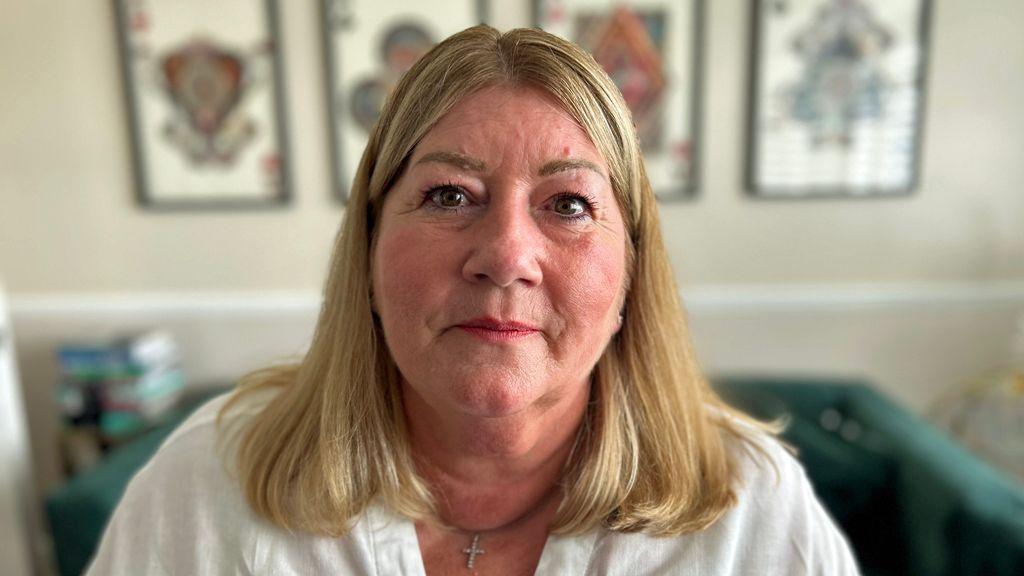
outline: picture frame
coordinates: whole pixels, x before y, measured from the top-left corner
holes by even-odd
[[[137,200],[143,208],[154,210],[272,209],[290,203],[290,166],[285,121],[277,0],[115,0],[123,79],[130,119]]]
[[[534,25],[575,42],[592,53],[620,88],[632,113],[640,139],[649,178],[658,199],[664,201],[692,200],[697,197],[700,183],[701,127],[705,0],[534,0]]]
[[[906,197],[917,188],[920,169],[931,0],[752,0],[751,56],[745,188],[751,196],[762,199],[861,198]]]
[[[488,0],[439,0],[435,2],[412,3],[401,0],[321,0],[323,31],[323,48],[325,55],[332,166],[333,196],[341,205],[347,202],[351,183],[372,128],[386,97],[404,72],[423,54],[438,42],[459,31],[488,20]]]

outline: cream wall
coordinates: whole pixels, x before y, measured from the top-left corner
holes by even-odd
[[[5,87],[0,108],[0,189],[3,205],[0,215],[0,271],[13,295],[60,292],[315,289],[323,276],[331,238],[342,211],[329,200],[328,146],[316,1],[282,2],[283,49],[286,68],[289,124],[296,196],[294,205],[283,210],[259,212],[168,214],[141,211],[135,204],[128,124],[122,86],[112,1],[4,0],[0,26],[0,85]]]
[[[283,43],[296,198],[292,207],[267,212],[166,214],[144,212],[135,205],[130,150],[111,2],[5,0],[0,26],[0,85],[5,87],[0,108],[0,235],[0,269],[12,295],[59,292],[318,289],[332,236],[343,211],[331,199],[319,16],[316,0],[282,2]],[[665,231],[671,254],[684,285],[998,281],[1024,278],[1024,106],[1024,3],[1014,0],[938,0],[933,25],[921,189],[911,198],[871,201],[760,202],[748,200],[741,191],[745,117],[748,2],[741,0],[708,1],[703,165],[704,185],[698,202],[664,206]],[[527,22],[526,11],[504,1],[491,9],[501,27]]]
[[[709,1],[705,128],[705,188],[702,200],[691,206],[672,206],[663,211],[673,258],[686,284],[813,283],[896,283],[986,281],[1024,278],[1024,105],[1024,3],[1014,0],[937,0],[932,24],[921,186],[915,196],[903,199],[864,201],[752,202],[741,195],[745,122],[748,3],[741,0]]]
[[[742,191],[749,14],[746,0],[708,0],[703,122],[703,190],[698,201],[662,206],[665,237],[690,309],[696,346],[708,370],[863,375],[918,412],[974,374],[1007,361],[1006,341],[1024,305],[1024,36],[1024,2],[1013,0],[938,0],[932,25],[921,189],[909,198],[867,201],[762,202],[747,200]],[[301,352],[313,328],[329,247],[343,211],[330,197],[329,153],[318,3],[314,0],[282,1],[282,36],[295,195],[291,207],[263,212],[151,213],[135,206],[130,149],[111,1],[0,0],[0,275],[9,292],[29,420],[36,479],[45,491],[60,480],[54,450],[57,422],[52,405],[53,348],[63,337],[158,324],[169,327],[184,344],[186,368],[196,381],[230,379],[279,355]],[[528,23],[527,1],[491,3],[495,23],[502,28]]]

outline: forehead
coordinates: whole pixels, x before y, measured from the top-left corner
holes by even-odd
[[[605,167],[604,160],[587,133],[553,96],[542,90],[531,87],[496,86],[483,89],[464,97],[434,125],[415,148],[412,156],[414,162],[423,155],[441,149],[473,155],[509,145],[517,145],[526,150],[549,156],[565,157],[569,156],[584,157]]]

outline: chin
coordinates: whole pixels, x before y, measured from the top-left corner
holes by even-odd
[[[449,391],[451,400],[456,407],[465,414],[485,418],[500,418],[513,416],[530,408],[541,398],[543,391],[537,389],[536,384],[538,380],[505,374],[490,374],[477,372],[472,378],[456,378],[449,382]]]

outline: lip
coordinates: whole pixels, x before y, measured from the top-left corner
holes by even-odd
[[[456,327],[480,339],[491,342],[506,342],[518,340],[532,336],[540,331],[537,327],[521,322],[510,320],[500,320],[490,317],[480,317],[460,323]]]

